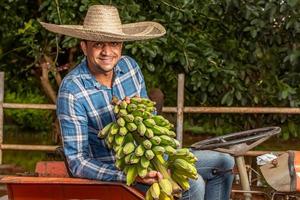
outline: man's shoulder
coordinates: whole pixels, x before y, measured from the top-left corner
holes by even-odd
[[[86,76],[82,69],[82,65],[80,64],[79,64],[73,68],[64,78],[60,86],[60,90],[63,90],[74,91],[74,89],[78,88],[78,84],[81,84],[82,82],[82,77]]]
[[[135,60],[135,59],[132,58],[132,57],[125,55],[123,55],[118,63],[118,64],[122,69],[126,69],[130,70],[132,69],[139,68],[139,66]]]

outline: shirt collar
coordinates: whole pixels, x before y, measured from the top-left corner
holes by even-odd
[[[83,58],[80,64],[80,75],[83,80],[83,85],[84,83],[85,88],[89,89],[90,88],[96,88],[100,89],[105,88],[107,89],[107,87],[100,84],[91,73],[87,65],[87,61],[86,57],[84,58]],[[118,77],[120,74],[124,74],[125,72],[122,66],[125,64],[125,63],[122,56],[114,68],[114,76]]]
[[[115,72],[118,73],[120,72],[124,74],[125,73],[124,66],[122,65],[126,65],[126,62],[124,60],[124,56],[121,56],[120,60],[118,62],[115,67]]]

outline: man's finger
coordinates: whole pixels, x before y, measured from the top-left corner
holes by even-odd
[[[130,97],[126,96],[125,99],[126,103],[129,104],[130,102]]]
[[[159,172],[157,172],[157,178],[159,182],[161,179],[163,179],[163,175]]]
[[[145,176],[151,178],[155,178],[157,175],[157,171],[152,171],[148,172],[149,173]]]

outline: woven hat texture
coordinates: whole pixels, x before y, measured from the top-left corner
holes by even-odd
[[[86,40],[95,41],[112,41],[117,42],[128,41],[143,40],[147,39],[156,38],[164,35],[166,32],[165,28],[160,24],[156,22],[152,22],[148,21],[125,24],[122,24],[119,15],[117,8],[107,5],[94,5],[89,8],[85,17],[83,25],[60,25],[40,22],[43,27],[52,32],[53,32],[73,37]]]

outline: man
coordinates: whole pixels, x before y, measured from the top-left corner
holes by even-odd
[[[82,26],[49,24],[41,22],[44,27],[50,31],[82,39],[80,45],[85,57],[80,64],[73,69],[64,79],[60,87],[57,102],[57,113],[60,124],[64,149],[71,173],[76,177],[95,179],[105,181],[125,181],[125,176],[123,172],[117,170],[114,164],[115,159],[113,151],[107,148],[105,142],[97,137],[97,133],[107,124],[116,120],[113,111],[113,107],[111,103],[112,97],[116,96],[120,99],[136,96],[147,97],[144,79],[138,64],[130,57],[121,55],[123,45],[123,41],[141,40],[159,37],[165,34],[165,30],[160,24],[153,22],[142,22],[122,25],[116,7],[101,5],[90,6]],[[229,199],[233,175],[227,171],[233,168],[234,163],[232,158],[226,154],[208,151],[195,151],[194,153],[200,160],[195,164],[204,180],[200,177],[197,181],[192,181],[190,190],[183,194],[183,199],[205,199],[211,199],[215,200],[222,199]],[[153,171],[143,178],[138,177],[136,186],[142,190],[143,186],[151,184],[162,178],[162,176],[159,172]],[[216,169],[225,173],[213,173]]]

